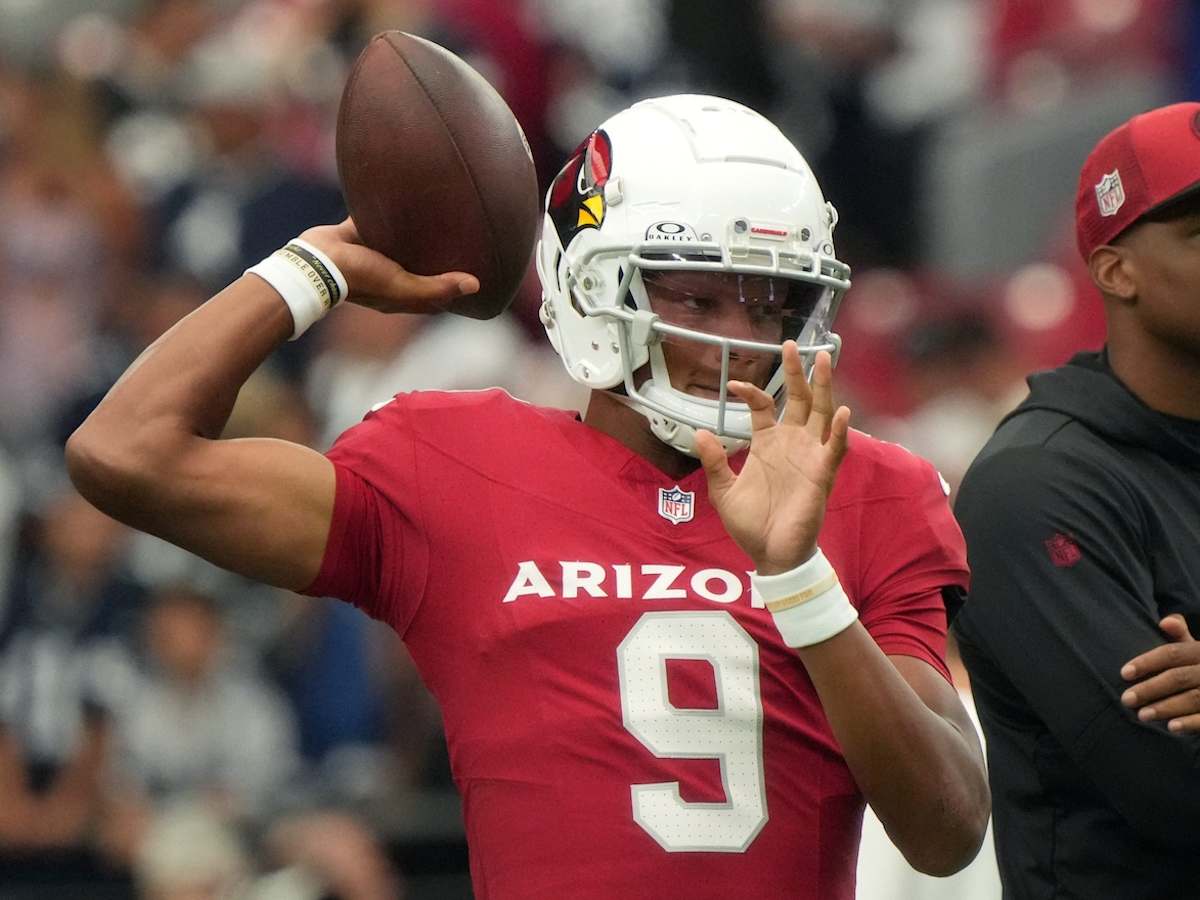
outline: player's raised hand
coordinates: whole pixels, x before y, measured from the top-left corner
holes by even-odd
[[[1159,624],[1160,629],[1170,638],[1169,642],[1140,655],[1126,663],[1120,672],[1126,680],[1135,682],[1121,697],[1126,706],[1137,710],[1138,718],[1146,722],[1167,720],[1169,729],[1178,732],[1200,732],[1200,643],[1194,639],[1183,616],[1174,614],[1164,618]]]
[[[467,273],[457,272],[426,276],[411,273],[386,256],[364,245],[352,219],[348,218],[337,225],[325,225],[309,228],[300,236],[327,254],[343,273],[349,287],[348,301],[387,313],[430,313],[444,310],[460,297],[477,292],[479,288],[479,279]]]
[[[759,574],[773,574],[793,569],[813,554],[834,480],[847,446],[850,411],[845,406],[834,409],[832,395],[832,363],[828,352],[817,353],[810,385],[806,379],[796,343],[790,340],[783,345],[783,363],[788,394],[783,414],[777,422],[775,402],[765,391],[750,383],[730,381],[728,390],[751,407],[752,435],[748,458],[740,474],[733,474],[722,446],[713,434],[702,430],[697,437],[697,447],[708,478],[709,494],[728,533],[754,561]]]

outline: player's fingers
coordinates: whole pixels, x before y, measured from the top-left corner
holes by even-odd
[[[440,282],[440,289],[451,294],[456,297],[477,293],[480,288],[480,283],[477,277],[468,273],[458,272],[452,272],[432,277]]]
[[[1121,700],[1124,705],[1131,708],[1144,707],[1148,704],[1168,703],[1168,698],[1187,698],[1186,700],[1178,699],[1173,709],[1173,713],[1193,712],[1200,713],[1200,665],[1187,665],[1168,669],[1133,685],[1122,694]],[[1190,709],[1181,708],[1180,703],[1191,703],[1194,708]]]
[[[747,404],[750,409],[752,430],[756,432],[760,430],[774,426],[776,422],[776,410],[774,401],[766,392],[751,383],[731,380],[727,383],[729,392]]]
[[[1187,716],[1200,715],[1200,690],[1191,689],[1142,704],[1137,713],[1139,720],[1145,722],[1163,721]]]
[[[1159,621],[1159,628],[1174,641],[1181,642],[1191,642],[1196,639],[1191,635],[1186,619],[1181,614],[1172,614]]]
[[[1168,727],[1173,733],[1191,733],[1200,732],[1200,714],[1191,715],[1176,717],[1169,720]]]
[[[830,426],[834,412],[832,385],[832,362],[829,352],[819,351],[816,355],[810,381],[812,396],[811,412],[805,425],[812,436],[822,442],[828,439]]]
[[[1121,676],[1127,680],[1134,680],[1147,677],[1169,669],[1200,664],[1200,642],[1192,641],[1175,641],[1154,648],[1128,661],[1121,669]]]
[[[443,305],[465,295],[479,291],[479,282],[476,277],[467,273],[455,272],[429,276],[418,275],[407,271],[397,265],[390,276],[388,294],[400,301],[437,306]]]
[[[849,438],[849,423],[851,415],[850,408],[841,405],[835,412],[831,422],[829,439],[827,445],[835,470],[841,463],[847,451]]]
[[[786,401],[781,422],[791,425],[803,426],[808,420],[812,404],[812,393],[805,375],[803,365],[795,341],[788,340],[784,343],[782,360],[785,377],[786,393]]]
[[[349,301],[386,312],[434,312],[444,308],[460,297],[477,292],[480,286],[477,277],[463,272],[453,272],[429,276],[418,275],[407,271],[397,262],[363,244],[351,219],[347,218],[337,225],[318,226],[305,231],[302,236],[329,255],[345,277],[349,288]]]
[[[697,430],[695,442],[698,454],[707,478],[709,496],[714,503],[719,504],[736,479],[728,463],[728,458],[723,447],[718,439],[713,433],[706,430]]]
[[[480,285],[475,277],[465,273],[449,273],[433,276],[421,276],[406,272],[398,266],[390,267],[385,277],[357,278],[351,274],[347,276],[350,287],[349,301],[387,313],[409,313],[428,314],[447,309],[460,297],[478,290]]]

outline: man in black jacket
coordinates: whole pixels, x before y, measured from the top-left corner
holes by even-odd
[[[1134,118],[1101,140],[1084,165],[1077,197],[1078,244],[1105,302],[1109,337],[1103,352],[1081,354],[1057,370],[1032,376],[1030,397],[1001,424],[964,479],[956,509],[968,543],[972,580],[970,596],[955,624],[987,740],[997,852],[1006,898],[1103,899],[1200,897],[1200,646],[1190,634],[1200,626],[1200,103],[1167,106]]]

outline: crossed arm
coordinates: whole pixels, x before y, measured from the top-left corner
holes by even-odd
[[[1133,830],[1162,845],[1195,848],[1194,831],[1178,824],[1200,822],[1199,740],[1195,733],[1200,654],[1181,616],[1162,617],[1157,607],[1168,595],[1157,593],[1135,504],[1115,472],[1087,456],[1034,446],[1005,450],[973,469],[959,496],[958,512],[972,552],[972,595],[961,618],[964,645],[999,669],[1036,719]],[[1070,534],[1084,551],[1073,564],[1056,565],[1043,547],[1042,541],[1053,534]]]

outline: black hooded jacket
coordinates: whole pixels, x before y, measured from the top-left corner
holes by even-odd
[[[968,600],[954,623],[987,741],[997,853],[1007,900],[1183,900],[1200,897],[1200,735],[1172,735],[1164,722],[1144,724],[1119,701],[1128,685],[1119,674],[1125,661],[1167,641],[1157,624],[1168,613],[1184,613],[1193,634],[1200,638],[1200,423],[1159,414],[1144,405],[1112,374],[1103,354],[1080,354],[1062,368],[1030,377],[1030,397],[1004,420],[966,475],[955,508],[967,542],[972,581]]]

